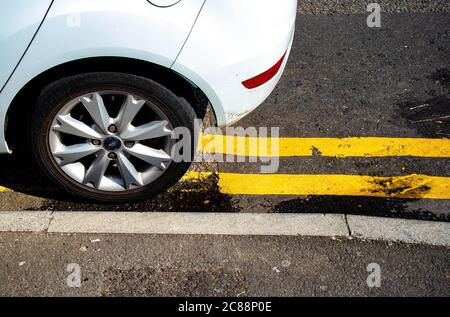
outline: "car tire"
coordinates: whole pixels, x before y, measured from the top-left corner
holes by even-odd
[[[192,106],[183,98],[176,95],[165,87],[150,79],[123,73],[107,72],[100,72],[76,75],[61,79],[46,86],[38,98],[32,117],[30,141],[32,149],[38,163],[46,175],[60,187],[67,192],[83,199],[105,203],[128,203],[149,199],[163,192],[179,181],[189,168],[194,154],[194,138],[190,140],[190,161],[184,160],[180,162],[171,161],[160,163],[157,167],[150,165],[145,167],[145,176],[155,178],[150,182],[144,184],[143,179],[144,172],[139,172],[141,186],[137,186],[129,180],[127,169],[122,166],[128,166],[119,159],[128,155],[128,162],[136,158],[129,155],[125,146],[125,140],[117,141],[120,137],[108,137],[108,143],[103,139],[95,143],[96,147],[100,141],[101,150],[89,158],[92,162],[92,166],[84,166],[84,159],[63,166],[59,157],[55,157],[55,153],[60,156],[52,147],[55,142],[59,144],[62,139],[79,138],[78,134],[74,136],[63,133],[61,137],[59,130],[55,132],[55,122],[62,125],[59,120],[61,111],[72,101],[85,100],[92,101],[95,97],[91,99],[79,96],[101,96],[102,102],[109,113],[113,110],[107,109],[106,98],[113,104],[118,99],[125,98],[142,98],[145,110],[156,112],[147,116],[161,116],[166,119],[154,122],[168,122],[172,129],[179,127],[187,127],[194,137],[194,120],[196,116]],[[116,155],[109,152],[108,156],[117,157],[112,163],[106,163],[104,175],[96,178],[96,183],[85,184],[81,179],[86,179],[86,175],[100,156],[104,157],[109,150],[116,150],[117,146],[121,146],[124,150]],[[116,180],[123,176],[122,182],[123,190],[109,190],[111,180]],[[66,172],[72,165],[77,167],[74,171],[84,171],[84,177],[72,171]],[[106,178],[105,173],[109,173],[109,169],[113,170],[111,178]],[[163,141],[157,140],[166,147],[166,136],[162,136]],[[139,140],[135,143],[127,143],[134,148],[140,144]],[[85,124],[98,132],[98,126]],[[173,133],[170,137],[172,144],[180,139],[173,140]],[[116,169],[120,172],[119,176],[115,175]],[[64,144],[64,150],[71,146]],[[146,109],[147,105],[151,105],[152,109]],[[87,115],[79,115],[84,119]],[[147,163],[138,159],[139,163]]]

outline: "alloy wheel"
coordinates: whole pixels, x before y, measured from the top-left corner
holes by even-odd
[[[48,136],[48,140],[54,163],[68,176],[82,185],[102,191],[126,191],[148,185],[158,179],[167,169],[172,162],[171,154],[173,126],[168,118],[158,105],[157,101],[151,101],[134,94],[122,91],[108,90],[110,91],[97,91],[74,98],[63,106],[57,113],[52,122]]]

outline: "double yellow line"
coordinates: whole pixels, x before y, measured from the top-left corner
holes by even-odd
[[[405,176],[379,177],[355,175],[310,175],[288,174],[250,174],[218,173],[218,184],[222,193],[229,194],[264,195],[323,195],[364,196],[400,198],[450,199],[450,178],[414,174]],[[238,137],[217,135],[203,135],[200,147],[201,151],[213,154],[224,154],[242,156],[263,156],[302,157],[321,156],[345,158],[350,157],[421,157],[450,158],[450,140],[446,139],[366,137],[342,138],[279,138],[275,139],[267,138]],[[208,177],[208,173],[192,173],[186,176],[191,179]]]
[[[414,174],[405,176],[379,177],[360,175],[328,175],[280,174],[252,174],[218,173],[218,185],[222,193],[236,195],[325,195],[348,196],[364,196],[402,198],[450,199],[450,177],[443,177]],[[256,138],[213,135],[203,135],[200,148],[203,152],[213,154],[217,153],[241,156],[265,156],[298,157],[324,156],[345,158],[350,157],[403,157],[407,156],[418,157],[450,158],[450,139],[360,137],[351,138]],[[185,176],[184,180],[194,181],[212,176],[212,173],[203,173],[191,172]],[[11,190],[0,186],[0,192]]]

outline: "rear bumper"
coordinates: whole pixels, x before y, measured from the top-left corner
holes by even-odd
[[[240,119],[262,103],[274,89],[279,80],[287,62],[293,39],[295,24],[297,1],[293,0],[274,1],[270,0],[207,0],[186,44],[172,68],[191,80],[207,95],[214,109],[219,126],[228,125]],[[287,54],[274,73],[263,84],[251,89],[246,88],[243,83],[273,68],[284,54]]]

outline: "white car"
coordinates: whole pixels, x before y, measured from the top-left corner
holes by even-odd
[[[172,133],[177,126],[193,129],[194,118],[203,118],[207,104],[211,104],[218,126],[225,126],[237,121],[262,103],[274,89],[286,64],[294,35],[297,0],[15,0],[0,2],[0,127],[0,153],[8,154],[29,141],[38,162],[47,175],[62,188],[86,199],[108,202],[129,202],[148,198],[165,190],[178,181],[188,169],[190,162],[173,160],[171,148],[177,140]]]

